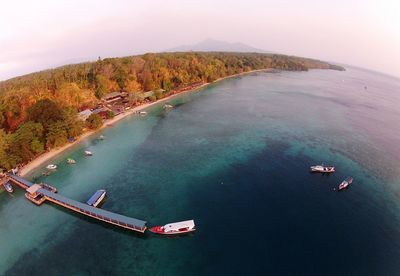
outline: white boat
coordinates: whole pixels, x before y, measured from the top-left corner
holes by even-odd
[[[105,136],[104,135],[100,135],[99,138],[99,140],[104,140],[105,138]]]
[[[7,192],[12,193],[13,192],[13,188],[11,184],[8,182],[7,182],[3,184],[3,186]]]
[[[169,104],[165,104],[163,107],[163,109],[169,109],[173,108],[173,106]]]
[[[352,184],[353,180],[353,178],[351,177],[346,178],[339,186],[338,189],[339,191],[346,188],[351,184]]]
[[[310,169],[311,172],[330,173],[336,172],[335,171],[335,167],[333,166],[315,165],[317,166],[311,166]]]
[[[145,111],[139,111],[139,115],[145,116],[146,114],[147,116],[147,112]]]
[[[86,156],[92,156],[93,154],[91,151],[85,150],[84,153]]]
[[[74,159],[68,158],[67,161],[68,164],[76,164],[76,161]]]
[[[50,170],[54,170],[57,169],[57,165],[53,164],[48,164],[50,165],[46,166],[46,169]]]
[[[157,234],[166,235],[174,235],[187,233],[192,232],[196,230],[194,220],[189,220],[187,221],[178,222],[174,223],[170,223],[163,226],[155,226],[149,229],[152,232]]]

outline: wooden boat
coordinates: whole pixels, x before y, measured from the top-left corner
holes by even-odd
[[[12,193],[14,191],[12,185],[8,182],[7,182],[3,184],[3,186],[7,192]]]
[[[86,150],[84,152],[85,156],[91,156],[94,154],[90,151]]]
[[[352,184],[353,180],[353,178],[351,177],[346,178],[339,186],[338,189],[339,191],[346,188],[351,184]]]
[[[170,223],[163,226],[155,226],[149,229],[149,231],[150,231],[157,234],[166,235],[175,235],[187,233],[192,232],[196,230],[195,227],[194,220],[189,220],[187,221],[178,222],[174,223]]]
[[[310,169],[311,172],[328,173],[332,173],[335,172],[335,168],[336,167],[332,166],[316,165],[315,166],[311,166]]]
[[[53,164],[48,164],[50,165],[46,166],[46,169],[50,170],[54,170],[57,169],[57,165]]]
[[[76,161],[74,159],[68,158],[67,161],[68,164],[76,164]]]
[[[87,202],[87,204],[91,206],[96,207],[102,202],[106,195],[106,191],[104,190],[98,190]]]

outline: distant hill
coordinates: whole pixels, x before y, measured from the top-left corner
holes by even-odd
[[[188,45],[184,45],[169,49],[164,52],[186,52],[190,51],[197,52],[238,52],[261,53],[273,53],[267,51],[250,46],[240,42],[233,43],[222,41],[211,39],[207,39],[196,44]]]

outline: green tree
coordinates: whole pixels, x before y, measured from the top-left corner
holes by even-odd
[[[44,129],[41,123],[37,123],[30,121],[23,124],[18,128],[16,132],[11,135],[10,144],[10,153],[16,157],[17,162],[24,162],[32,159],[36,155],[44,151],[43,137],[44,133]]]
[[[8,158],[9,142],[9,138],[6,132],[2,129],[0,129],[0,168],[9,169]]]
[[[63,119],[64,123],[65,122],[66,129],[68,136],[68,138],[75,137],[76,137],[82,134],[84,126],[84,122],[78,119],[77,116],[76,110],[73,108],[67,108],[64,110]]]
[[[114,117],[114,113],[112,111],[108,111],[106,114],[106,118],[109,119],[113,118]]]
[[[96,79],[95,77],[96,83],[96,87],[95,96],[99,99],[100,99],[107,93],[108,87],[108,82],[106,78],[104,76],[100,75],[96,75]]]
[[[53,101],[49,99],[42,99],[44,100],[39,100],[36,104],[29,108],[28,112],[30,120],[35,122],[40,123],[46,128],[51,121],[63,120],[63,111],[61,107]]]
[[[128,79],[128,75],[126,71],[121,68],[118,68],[115,74],[115,79],[118,85],[121,90],[125,89],[127,80]]]
[[[97,129],[101,127],[103,123],[101,116],[98,114],[91,114],[86,121],[87,125],[90,129]]]
[[[47,134],[46,135],[46,146],[49,148],[54,148],[59,147],[67,143],[68,134],[66,129],[67,127],[65,122],[63,121],[52,121],[49,125]]]

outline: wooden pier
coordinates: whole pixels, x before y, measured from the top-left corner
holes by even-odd
[[[16,175],[8,174],[7,177],[10,182],[26,190],[25,197],[37,205],[41,205],[44,201],[49,201],[63,207],[98,220],[124,228],[143,233],[146,229],[146,221],[139,220],[94,207],[88,205],[68,198],[55,193],[57,191],[52,186],[45,184],[34,184]]]

